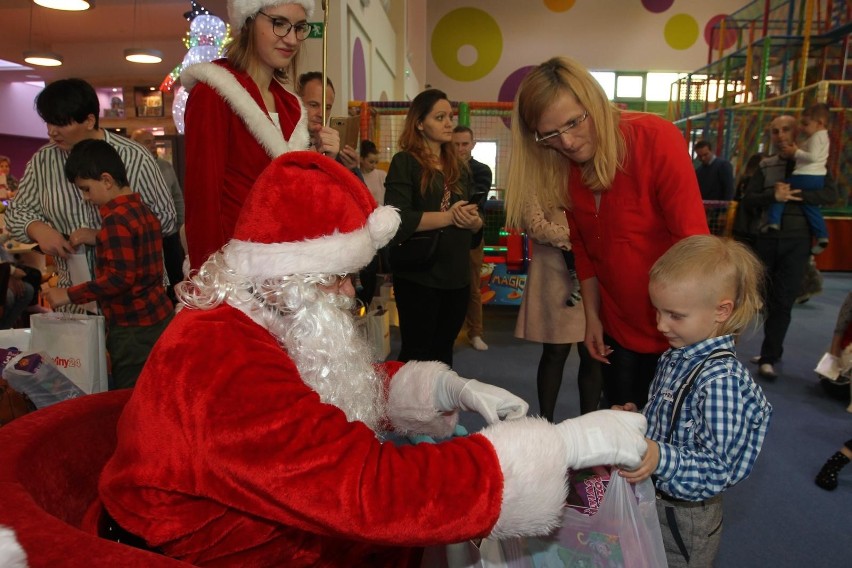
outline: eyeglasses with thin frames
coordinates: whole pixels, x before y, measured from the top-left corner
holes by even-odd
[[[293,24],[286,19],[269,15],[261,11],[257,12],[270,20],[272,25],[272,30],[275,35],[281,38],[286,37],[294,29],[297,40],[304,41],[310,34],[312,28],[311,24],[304,22]]]
[[[544,145],[549,145],[555,142],[557,138],[561,137],[562,135],[578,126],[587,119],[589,115],[588,111],[584,111],[584,113],[579,117],[568,122],[562,129],[543,135],[539,135],[537,131],[535,134],[535,142]]]

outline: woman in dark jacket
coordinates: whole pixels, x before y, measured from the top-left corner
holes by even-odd
[[[452,142],[453,122],[453,109],[445,93],[432,88],[419,94],[411,103],[399,141],[400,152],[393,156],[386,180],[385,204],[398,207],[403,222],[390,247],[395,247],[416,233],[441,229],[436,250],[430,262],[415,267],[393,266],[393,252],[391,262],[402,344],[398,360],[437,360],[452,366],[452,350],[466,313],[470,285],[469,252],[474,234],[482,228],[483,222],[475,204],[467,204],[473,185],[469,170],[459,159]]]

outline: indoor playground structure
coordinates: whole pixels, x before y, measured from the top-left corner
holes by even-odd
[[[803,109],[815,103],[825,103],[830,107],[832,117],[829,129],[831,144],[828,171],[838,184],[841,197],[835,207],[825,211],[832,238],[839,243],[852,241],[852,214],[850,196],[850,177],[852,173],[852,149],[849,145],[852,98],[852,77],[850,73],[850,34],[852,28],[852,4],[847,0],[756,0],[719,22],[715,28],[707,65],[687,74],[672,85],[668,116],[683,132],[690,145],[700,139],[707,139],[715,149],[715,154],[730,159],[738,176],[751,155],[771,151],[767,127],[773,118],[782,114],[800,115]],[[835,247],[816,258],[821,269],[852,270],[852,261],[844,247]]]

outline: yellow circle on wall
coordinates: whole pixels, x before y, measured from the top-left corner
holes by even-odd
[[[501,58],[503,41],[500,27],[490,15],[479,9],[467,7],[453,10],[441,18],[434,28],[431,39],[431,51],[433,60],[437,66],[446,76],[457,81],[475,81],[483,78],[493,70]],[[463,56],[464,62],[460,61],[460,55]]]
[[[671,17],[666,24],[664,30],[664,36],[666,41],[671,48],[681,50],[690,48],[697,41],[699,34],[699,28],[698,24],[694,18],[687,14],[678,14]]]
[[[563,12],[568,10],[572,8],[575,4],[575,0],[544,0],[545,6],[550,10],[554,12]]]

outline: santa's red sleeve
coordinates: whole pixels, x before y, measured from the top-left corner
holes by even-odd
[[[222,308],[205,312],[185,310],[178,314],[154,349],[118,425],[118,446],[100,480],[100,494],[110,514],[126,529],[176,557],[198,564],[215,557],[250,555],[253,549],[283,557],[311,552],[320,555],[346,541],[385,547],[408,547],[457,542],[476,537],[545,534],[559,523],[566,493],[567,449],[556,429],[545,420],[528,418],[489,426],[479,434],[438,443],[400,446],[382,441],[362,422],[349,422],[341,410],[325,403],[300,379],[296,367],[270,334],[235,309]],[[388,415],[397,424],[399,407],[407,407],[405,393],[431,391],[416,382],[430,378],[430,362],[389,367]],[[426,394],[408,409],[430,421]]]

